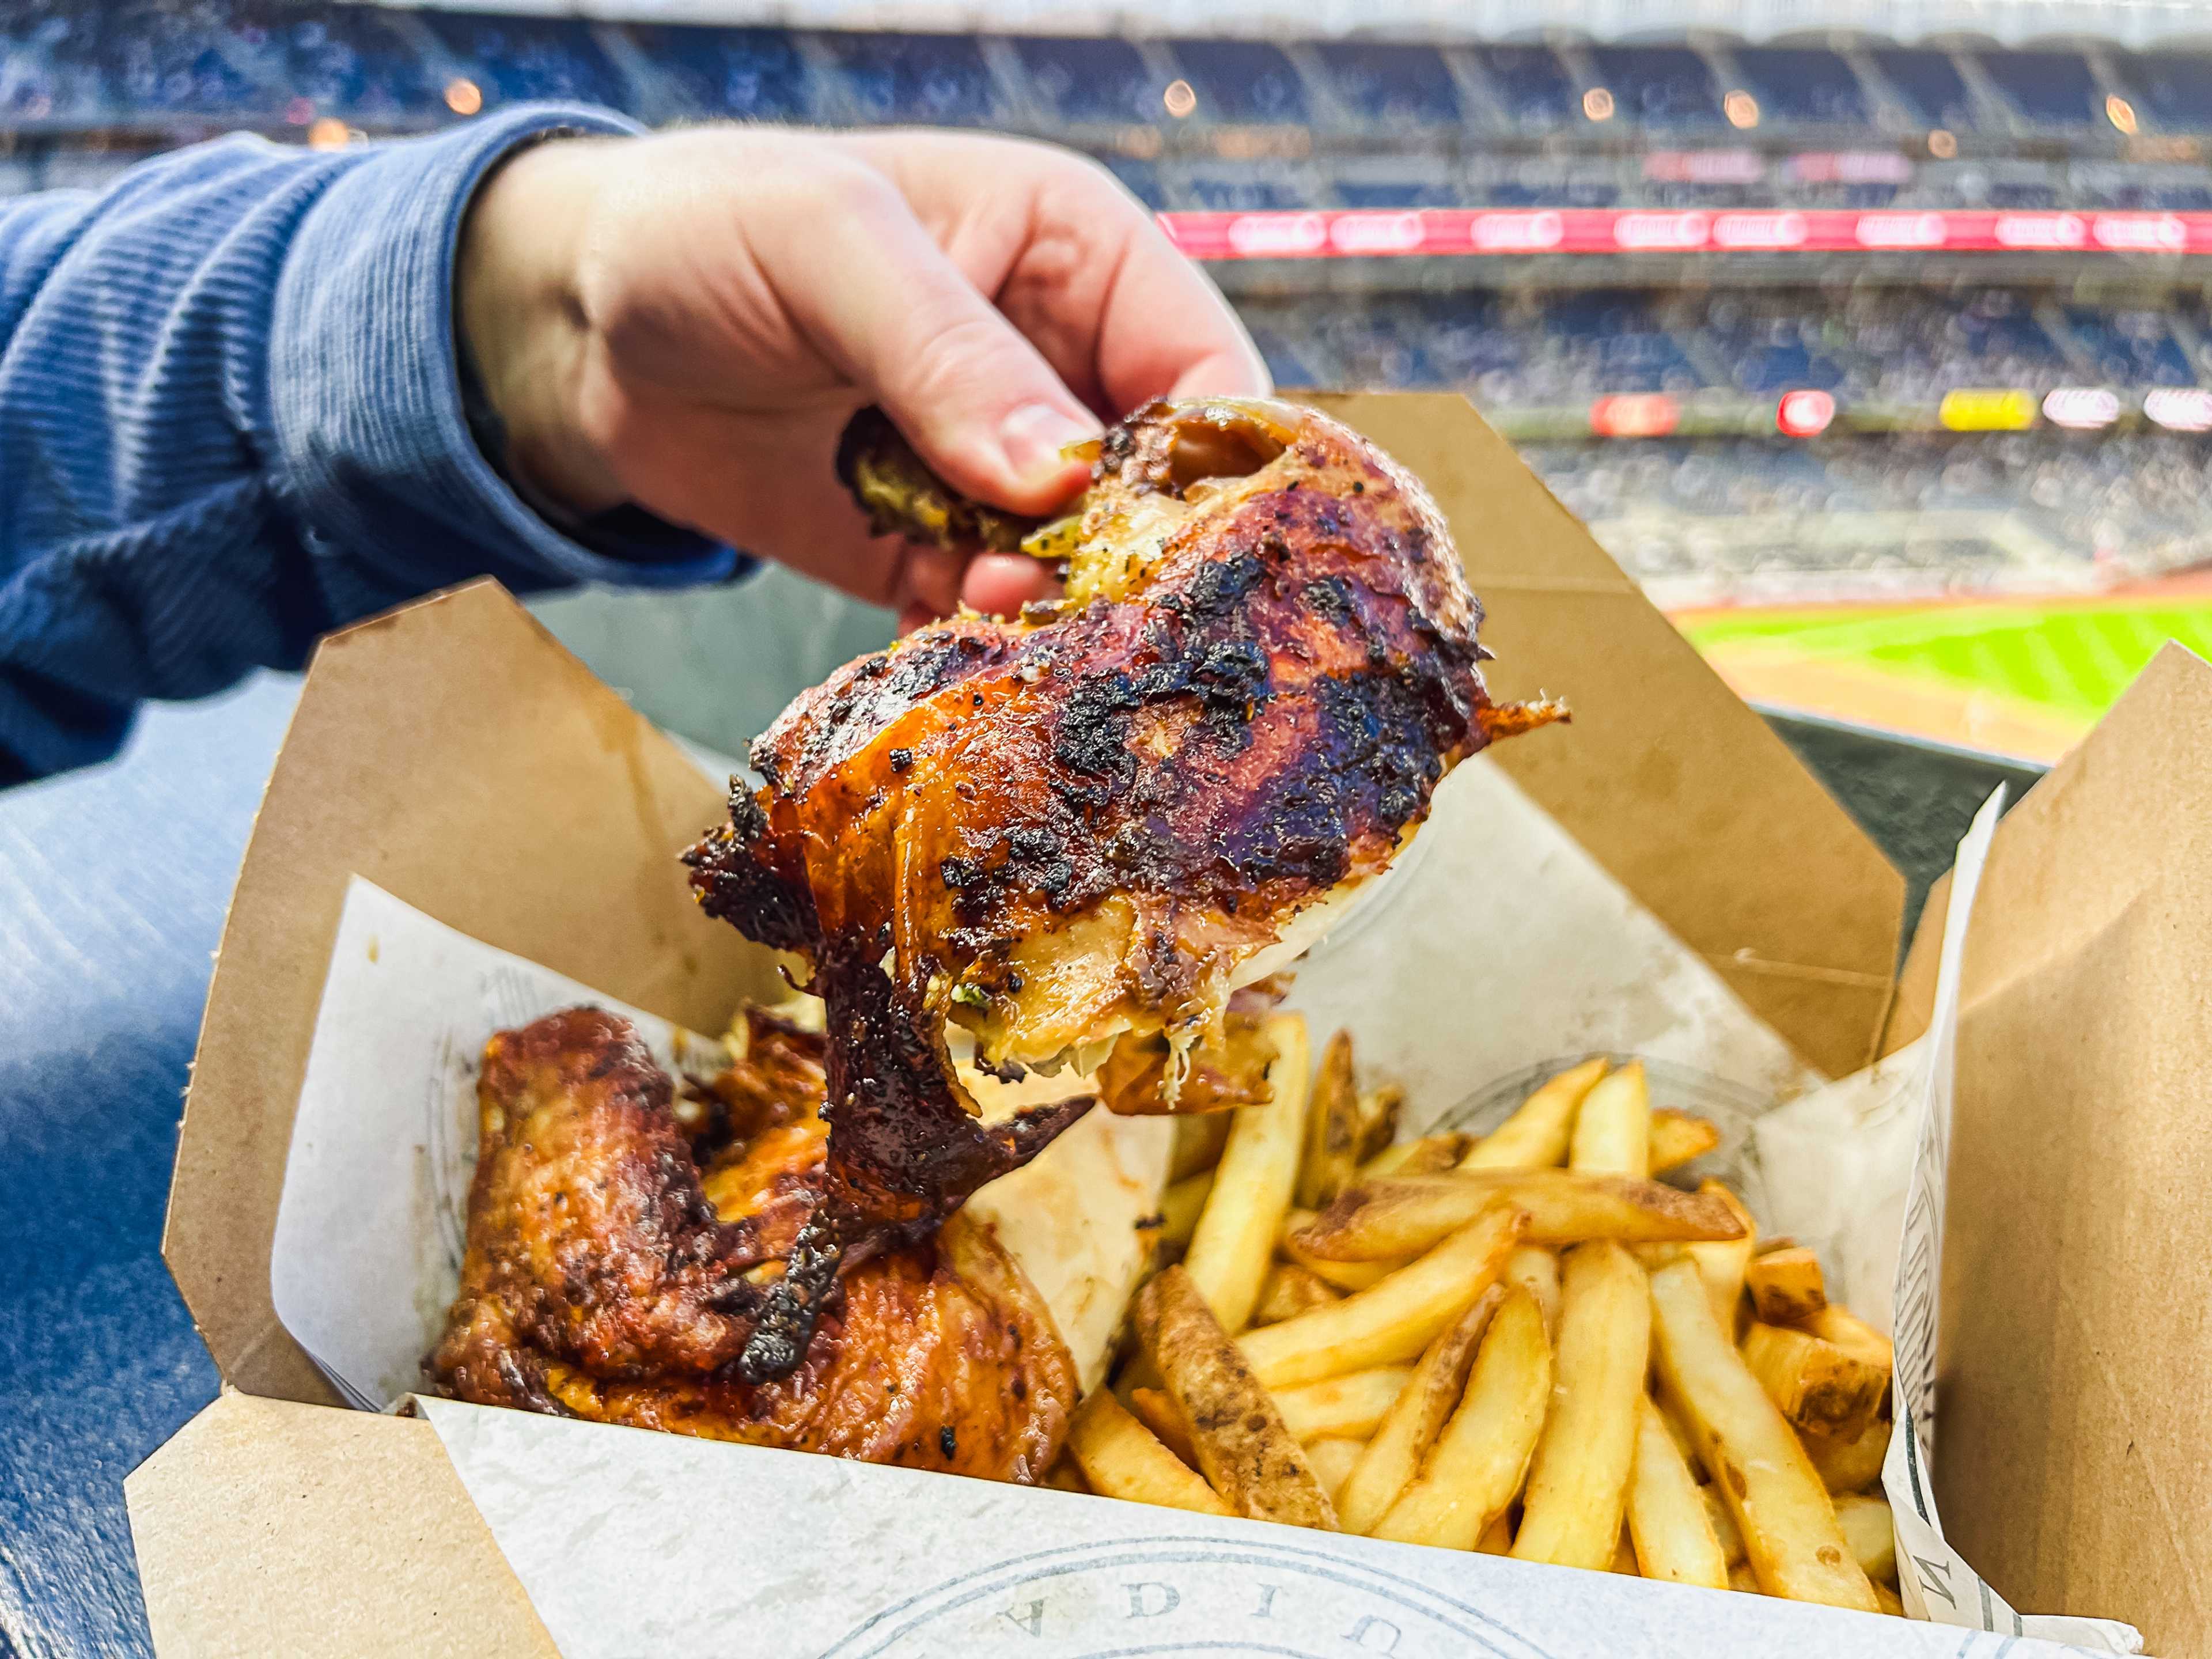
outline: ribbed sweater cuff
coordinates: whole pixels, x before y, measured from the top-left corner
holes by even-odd
[[[453,312],[453,271],[460,228],[473,191],[510,150],[553,131],[633,134],[636,125],[599,109],[543,105],[508,110],[429,140],[392,145],[334,181],[300,226],[277,289],[270,341],[270,404],[282,477],[309,530],[378,567],[402,566],[420,586],[436,586],[490,568],[520,567],[556,583],[585,580],[668,587],[726,579],[740,567],[733,550],[689,532],[655,533],[598,552],[559,532],[523,502],[477,449],[463,408]],[[417,550],[390,545],[426,517],[483,556],[472,569],[422,569]]]

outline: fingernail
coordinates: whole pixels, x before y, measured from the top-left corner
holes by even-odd
[[[1068,464],[1060,453],[1065,447],[1097,435],[1100,428],[1095,421],[1079,419],[1052,404],[1035,403],[1021,406],[1006,416],[1000,428],[1000,441],[1013,475],[1021,480],[1043,482],[1065,469]]]

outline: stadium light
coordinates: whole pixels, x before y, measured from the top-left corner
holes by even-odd
[[[2197,434],[2212,429],[2212,391],[2197,388],[2163,387],[2152,390],[2144,396],[2144,413],[2148,419],[2168,430]]]
[[[2061,428],[2077,430],[2096,430],[2112,426],[2118,420],[2121,410],[2118,395],[2108,389],[2087,387],[2060,387],[2046,394],[2041,408],[2045,419]]]
[[[1801,388],[1786,392],[1779,400],[1776,414],[1776,426],[1783,434],[1795,438],[1808,438],[1819,435],[1831,425],[1836,412],[1835,398],[1827,392],[1815,388]]]
[[[1585,91],[1582,102],[1583,110],[1587,118],[1593,122],[1602,122],[1611,119],[1615,112],[1615,100],[1609,90],[1602,87],[1594,87]]]
[[[482,91],[476,82],[465,77],[457,77],[447,83],[443,91],[444,102],[454,112],[464,117],[471,116],[480,112],[484,102]]]
[[[1680,420],[1680,406],[1674,398],[1662,393],[1643,394],[1616,394],[1597,398],[1590,405],[1588,417],[1590,432],[1596,436],[1622,438],[1657,438],[1674,434]]]
[[[307,141],[310,148],[319,150],[333,150],[344,149],[350,140],[351,133],[345,121],[334,117],[325,116],[315,119],[308,130]]]
[[[2123,134],[2132,136],[2137,132],[2138,125],[2136,116],[2130,102],[2125,98],[2114,94],[2106,99],[2105,107],[2106,115],[2112,126]]]
[[[1188,118],[1194,111],[1197,100],[1194,90],[1187,80],[1179,78],[1170,82],[1163,93],[1164,106],[1169,114],[1177,119]]]
[[[1723,100],[1723,112],[1730,124],[1740,130],[1757,127],[1761,116],[1757,99],[1747,91],[1737,89],[1728,93]]]
[[[1948,130],[1939,128],[1929,131],[1927,139],[1927,148],[1931,156],[1942,160],[1955,159],[1958,153],[1956,137]]]

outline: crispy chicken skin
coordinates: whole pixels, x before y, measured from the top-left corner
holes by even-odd
[[[1105,434],[1077,514],[1034,532],[1023,544],[1066,561],[1066,599],[1008,623],[963,615],[853,663],[793,703],[751,750],[764,787],[732,793],[731,821],[686,855],[702,903],[755,939],[804,957],[830,1010],[830,1182],[778,1294],[783,1349],[747,1355],[757,1375],[793,1359],[806,1321],[801,1302],[826,1290],[842,1247],[949,1209],[917,1162],[962,1167],[981,1133],[943,1054],[947,1019],[972,1031],[985,1066],[1051,1066],[1072,1054],[1093,1061],[1112,1038],[1167,1037],[1164,1100],[1173,1106],[1189,1048],[1215,1028],[1228,992],[1298,947],[1297,919],[1387,868],[1450,765],[1494,739],[1559,717],[1555,705],[1494,705],[1480,675],[1480,613],[1439,514],[1416,481],[1361,436],[1313,411],[1269,401],[1152,404]],[[848,458],[848,476],[898,480],[912,469]],[[880,525],[901,499],[888,485],[870,501]],[[934,534],[945,514],[933,497],[920,528]]]
[[[734,1364],[822,1188],[823,1150],[822,1039],[756,1012],[744,1058],[702,1091],[682,1098],[625,1020],[579,1007],[491,1040],[479,1083],[480,1150],[471,1198],[462,1287],[430,1367],[442,1391],[463,1399],[720,1438],[1010,1480],[1034,1480],[1056,1453],[1077,1395],[1073,1364],[1033,1288],[988,1231],[957,1220],[932,1238],[854,1261],[790,1373],[755,1385]]]

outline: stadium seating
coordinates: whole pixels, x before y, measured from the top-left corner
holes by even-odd
[[[2179,331],[2202,341],[2209,327],[2202,307],[2044,303],[2033,290],[1990,286],[1955,291],[1887,286],[1835,291],[1783,288],[1593,291],[1523,295],[1320,296],[1247,300],[1243,309],[1257,331],[1297,357],[1296,380],[1354,386],[1459,386],[1496,404],[1571,405],[1606,393],[1716,390],[1766,395],[1798,386],[1819,387],[1855,402],[1923,407],[1954,388],[2018,386],[2039,392],[2083,381],[2135,390],[2212,380],[2212,364],[2195,361]]]
[[[1368,40],[1316,41],[1294,52],[1278,41],[1188,39],[1152,44],[1082,37],[954,35],[586,21],[570,16],[263,0],[0,0],[0,119],[46,131],[152,125],[187,116],[264,126],[289,125],[301,106],[377,131],[451,118],[443,88],[457,75],[477,82],[487,106],[539,96],[591,99],[646,114],[989,125],[1042,122],[1049,129],[1310,125],[1385,139],[1606,130],[1695,139],[1728,132],[1723,93],[1748,91],[1759,127],[1887,147],[1899,136],[1890,121],[1969,131],[2010,126],[2074,144],[2112,137],[2105,113],[2106,86],[2081,52],[1877,48],[1855,57],[1818,46],[1476,45],[1450,48]],[[2115,83],[2148,131],[2212,134],[2212,54],[2112,54]],[[1996,102],[1983,111],[1960,67],[1966,57],[1978,64]],[[1178,76],[1194,90],[1193,107],[1170,111],[1164,94]],[[1584,110],[1585,83],[1611,98]]]
[[[1012,43],[1036,97],[1043,108],[1060,120],[1076,125],[1149,122],[1158,118],[1163,106],[1160,81],[1133,44],[1126,40],[1056,37],[1019,38]]]
[[[273,16],[266,27],[281,56],[279,88],[306,100],[313,108],[367,127],[402,125],[447,114],[438,80],[422,54],[398,30],[389,14],[368,8],[331,8],[300,15]]]
[[[1612,93],[1616,108],[1624,117],[1647,128],[1675,131],[1723,127],[1724,124],[1720,95],[1714,85],[1711,66],[1699,54],[1686,47],[1631,47],[1596,46],[1590,53],[1601,82]]]
[[[1173,53],[1197,94],[1195,118],[1209,122],[1305,123],[1310,118],[1303,77],[1281,49],[1265,42],[1228,40],[1188,40],[1173,43]]]
[[[1359,124],[1378,129],[1452,125],[1462,120],[1461,103],[1455,82],[1441,54],[1431,47],[1352,41],[1333,46],[1321,55],[1322,64],[1338,98]]]
[[[802,121],[814,117],[819,106],[819,94],[791,34],[770,29],[689,27],[647,25],[633,27],[631,33],[643,55],[669,82],[685,113],[744,119]]]
[[[820,36],[840,71],[840,78],[860,119],[877,122],[907,122],[935,125],[990,125],[1004,118],[1006,105],[976,39],[971,37],[866,33]]]
[[[498,16],[424,12],[422,18],[460,69],[480,84],[488,102],[570,100],[620,106],[631,101],[625,83],[592,38],[589,26],[572,19],[516,15]]]
[[[1862,83],[1848,62],[1839,53],[1820,48],[1737,47],[1732,54],[1746,89],[1758,100],[1763,120],[1844,126],[1866,126],[1871,119]]]
[[[1559,58],[1547,46],[1498,46],[1481,47],[1474,54],[1497,89],[1501,103],[1496,113],[1504,125],[1529,127],[1563,125],[1583,119],[1577,93]]]
[[[2033,125],[2052,129],[2082,128],[2102,118],[2103,94],[2083,58],[2078,52],[2011,52],[1988,53],[1983,60],[1986,71],[2019,112]]]
[[[1948,54],[1930,50],[1884,50],[1869,53],[1872,64],[1903,102],[1908,117],[1930,126],[1962,131],[1974,125],[1972,99],[1963,78]]]
[[[2147,110],[2155,122],[2170,131],[2200,131],[2212,129],[2212,58],[2191,54],[2156,54],[2122,59],[2121,72],[2139,107]]]

